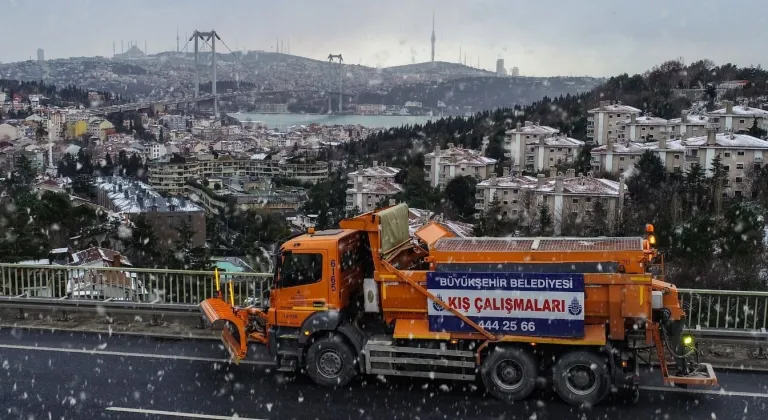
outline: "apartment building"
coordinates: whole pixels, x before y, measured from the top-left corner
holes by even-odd
[[[192,179],[215,178],[272,178],[276,177],[299,180],[304,182],[315,183],[327,179],[329,175],[329,167],[326,161],[306,161],[301,158],[282,157],[263,153],[250,156],[244,156],[220,155],[217,160],[210,154],[202,154],[195,156],[179,158],[165,158],[149,163],[149,184],[159,192],[174,195],[184,194],[186,181]]]
[[[49,115],[48,126],[49,139],[52,141],[56,141],[63,140],[66,134],[66,128],[67,114],[63,111],[56,110],[58,111],[54,111]]]
[[[689,114],[688,110],[684,110],[681,115],[681,118],[672,119],[668,121],[668,133],[670,137],[686,139],[692,137],[706,135],[708,125],[712,122],[710,117],[706,115]]]
[[[434,188],[444,188],[451,179],[455,177],[468,175],[473,176],[479,180],[483,180],[489,178],[494,171],[496,160],[483,156],[479,151],[461,148],[457,148],[450,142],[447,149],[441,150],[438,145],[434,152],[427,153],[425,156],[425,180]]]
[[[559,164],[565,164],[573,162],[578,153],[579,148],[583,147],[585,143],[583,141],[567,137],[554,128],[546,126],[542,126],[526,121],[524,125],[518,123],[516,128],[506,132],[504,147],[508,151],[508,155],[511,159],[513,168],[518,172],[525,171],[532,172],[547,171]]]
[[[591,165],[594,172],[598,172],[602,171],[621,174],[635,164],[646,150],[655,150],[658,143],[622,142],[617,142],[613,139],[609,139],[606,145],[596,147],[591,150]]]
[[[696,163],[710,173],[712,169],[712,162],[718,154],[724,167],[728,174],[728,193],[739,196],[747,192],[745,181],[749,169],[759,169],[768,157],[768,141],[744,134],[729,133],[717,133],[715,126],[709,126],[706,135],[684,139],[680,134],[673,139],[662,136],[658,142],[642,143],[634,142],[612,143],[592,149],[592,162],[593,170],[621,173],[633,166],[647,149],[657,154],[668,171],[680,170],[688,171]]]
[[[609,138],[618,138],[620,122],[629,119],[632,115],[639,116],[642,110],[618,102],[606,101],[600,101],[599,107],[588,110],[587,129],[587,141],[592,144],[603,145],[607,143]]]
[[[757,120],[758,128],[768,129],[768,111],[758,108],[750,107],[746,105],[736,105],[731,101],[724,101],[724,107],[710,112],[709,115],[712,123],[719,124],[718,131],[723,132],[743,133],[748,131],[752,126],[756,118]]]
[[[402,169],[381,165],[375,160],[372,167],[362,168],[348,174],[348,188],[346,192],[346,210],[351,211],[356,209],[361,212],[367,212],[375,209],[375,205],[382,199],[386,198],[390,198],[403,191],[402,186],[395,182],[395,178]]]
[[[94,183],[97,191],[96,203],[132,220],[143,214],[160,240],[160,246],[169,249],[174,249],[178,235],[177,228],[185,221],[193,232],[192,241],[192,247],[204,246],[206,234],[205,214],[202,208],[185,198],[165,198],[144,183],[119,177],[101,177],[96,179]]]
[[[475,208],[480,212],[485,212],[494,200],[498,200],[502,207],[502,215],[518,220],[525,225],[535,220],[539,206],[546,204],[553,216],[555,234],[561,234],[564,223],[574,222],[579,223],[590,221],[596,201],[601,201],[609,218],[604,222],[613,227],[619,218],[626,190],[623,179],[616,181],[593,177],[592,173],[576,175],[574,169],[570,169],[564,174],[550,171],[550,177],[540,173],[537,177],[525,176],[510,176],[498,177],[494,175],[477,185]]]
[[[380,179],[370,183],[360,183],[356,181],[346,192],[346,204],[345,209],[348,211],[356,211],[361,213],[375,210],[377,203],[384,199],[390,199],[404,190],[401,185],[385,179]]]
[[[698,164],[711,174],[713,160],[719,155],[724,169],[728,174],[725,194],[739,196],[747,194],[751,188],[746,181],[750,170],[759,170],[768,158],[768,141],[744,134],[728,133],[716,133],[716,127],[710,127],[706,136],[694,137],[685,140],[679,139],[670,141],[660,140],[657,152],[668,171],[676,169],[687,170],[694,164]]]
[[[661,137],[662,135],[667,133],[668,124],[668,120],[661,118],[650,116],[639,116],[635,114],[630,114],[630,117],[619,122],[617,140],[622,141],[627,140],[631,142],[645,142],[652,141]]]
[[[262,189],[244,189],[232,182],[228,183],[220,179],[214,181],[209,179],[207,185],[203,185],[203,180],[188,180],[185,187],[186,194],[197,204],[204,208],[206,212],[219,215],[223,213],[229,208],[236,208],[242,210],[259,210],[284,214],[295,214],[303,205],[307,199],[306,191],[300,188],[291,188],[283,190],[274,190],[269,186]],[[217,190],[216,183],[221,183]]]

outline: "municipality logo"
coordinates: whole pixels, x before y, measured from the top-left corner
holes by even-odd
[[[434,310],[440,312],[444,311],[445,309],[444,307],[437,302],[436,301],[432,301],[432,305]],[[442,296],[438,294],[437,296],[435,297],[441,301],[443,300]]]
[[[576,316],[581,314],[583,309],[578,299],[574,296],[568,307],[568,310],[571,315]]]

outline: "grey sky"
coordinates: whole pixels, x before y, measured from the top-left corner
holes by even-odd
[[[174,49],[177,24],[182,38],[194,30],[216,29],[230,48],[273,50],[277,37],[290,43],[291,54],[321,59],[332,53],[342,53],[347,63],[374,66],[389,66],[429,60],[432,10],[436,15],[436,60],[458,62],[460,47],[475,66],[479,57],[481,68],[494,69],[496,58],[505,58],[505,67],[519,66],[524,75],[580,75],[609,76],[624,72],[641,72],[662,61],[682,56],[688,62],[707,57],[718,63],[732,62],[741,66],[765,64],[763,42],[768,36],[765,14],[768,4],[767,0],[744,0],[731,4],[713,0],[584,0],[394,0],[380,1],[356,0],[141,0],[0,0],[4,35],[0,55],[2,62],[23,60],[36,56],[36,48],[44,48],[47,58],[100,55],[111,56],[113,39],[120,51],[120,40],[137,39],[142,50],[146,39],[150,53]]]

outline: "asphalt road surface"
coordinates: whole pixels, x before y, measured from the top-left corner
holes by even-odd
[[[768,374],[724,371],[718,373],[722,388],[690,390],[662,387],[658,372],[646,375],[638,404],[628,405],[612,401],[584,410],[564,404],[552,392],[539,391],[526,402],[506,404],[485,395],[480,387],[472,384],[371,376],[357,381],[345,389],[334,390],[318,387],[303,375],[289,376],[271,371],[262,352],[238,366],[228,364],[224,348],[216,341],[160,340],[144,337],[37,331],[7,328],[0,331],[0,419],[162,419],[333,419],[393,420],[402,419],[523,419],[527,420],[606,419],[634,420],[731,419],[768,419]]]

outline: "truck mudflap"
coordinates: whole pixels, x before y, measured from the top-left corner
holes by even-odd
[[[247,313],[244,311],[237,311],[228,303],[220,298],[214,297],[205,300],[199,304],[200,309],[205,326],[214,329],[222,329],[221,338],[222,342],[229,353],[233,362],[237,364],[246,357],[248,339],[246,331],[247,319]],[[240,316],[242,313],[246,318],[245,320]]]

